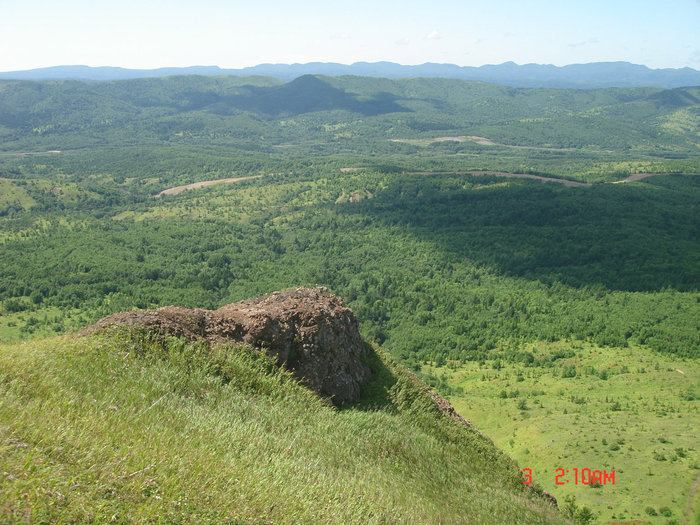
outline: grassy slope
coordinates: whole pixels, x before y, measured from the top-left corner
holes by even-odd
[[[368,359],[376,375],[358,406],[336,411],[256,352],[242,348],[219,348],[213,351],[173,340],[164,346],[154,345],[138,334],[119,332],[86,340],[64,337],[0,346],[0,522],[125,523],[555,523],[563,520],[556,510],[522,485],[519,467],[479,434],[439,413],[420,382],[376,348]]]
[[[564,356],[549,367],[531,366],[498,360],[502,368],[494,369],[495,362],[469,363],[455,370],[426,368],[433,375],[446,381],[456,392],[449,398],[461,414],[478,422],[481,429],[524,467],[532,468],[534,478],[562,503],[567,495],[575,495],[578,503],[587,505],[597,513],[601,523],[634,518],[651,523],[667,523],[667,516],[654,518],[644,511],[648,506],[657,511],[667,506],[678,523],[694,516],[693,524],[700,518],[700,494],[691,494],[693,486],[700,477],[700,453],[696,433],[700,425],[700,366],[697,361],[652,353],[643,347],[603,348],[584,343],[557,342],[526,345],[522,350],[532,352],[537,361],[557,353]],[[615,486],[607,484],[599,489],[574,484],[573,475],[569,484],[556,486],[556,468],[616,471]],[[576,369],[576,377],[562,377],[562,370]],[[523,399],[527,408],[520,409]]]

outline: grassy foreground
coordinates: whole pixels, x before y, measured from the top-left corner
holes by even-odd
[[[562,515],[539,495],[523,485],[519,467],[478,432],[449,418],[436,408],[422,383],[377,348],[370,349],[368,360],[375,376],[358,405],[335,410],[260,353],[247,348],[221,347],[212,349],[175,340],[159,345],[140,333],[119,332],[88,338],[59,337],[0,346],[0,523],[544,523],[563,523]]]

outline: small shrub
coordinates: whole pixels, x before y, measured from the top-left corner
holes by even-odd
[[[21,312],[27,310],[29,305],[21,299],[17,298],[13,298],[5,301],[4,304],[5,309],[10,313],[16,313]]]
[[[658,514],[656,510],[652,507],[648,506],[647,508],[646,506],[645,513],[648,515],[653,516],[657,516]]]
[[[563,368],[561,377],[564,378],[572,378],[576,377],[576,370],[574,366],[568,366],[568,367]]]
[[[577,523],[587,524],[591,522],[595,519],[595,515],[593,513],[588,507],[585,506],[577,511],[575,519]]]
[[[666,461],[666,459],[665,455],[657,451],[654,451],[653,454],[653,458],[658,461]]]
[[[659,514],[662,516],[667,517],[671,517],[673,514],[672,510],[668,507],[666,506],[659,508]]]

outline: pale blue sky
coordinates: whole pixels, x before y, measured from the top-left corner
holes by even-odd
[[[509,61],[560,65],[598,61],[628,61],[656,68],[689,66],[700,70],[700,0],[462,0],[383,0],[307,1],[257,0],[250,1],[192,0],[0,0],[0,72],[66,64],[104,65],[137,68],[198,65],[214,65],[235,68],[263,63],[389,61],[410,64],[436,62],[475,66]]]

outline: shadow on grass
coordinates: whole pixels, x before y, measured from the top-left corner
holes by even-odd
[[[341,409],[353,409],[366,411],[383,410],[395,411],[396,407],[391,396],[391,389],[397,384],[398,379],[394,373],[385,362],[389,354],[387,354],[382,358],[371,344],[365,342],[364,345],[366,352],[363,362],[371,371],[372,375],[372,379],[368,382],[361,385],[361,397],[357,402],[344,405]]]

